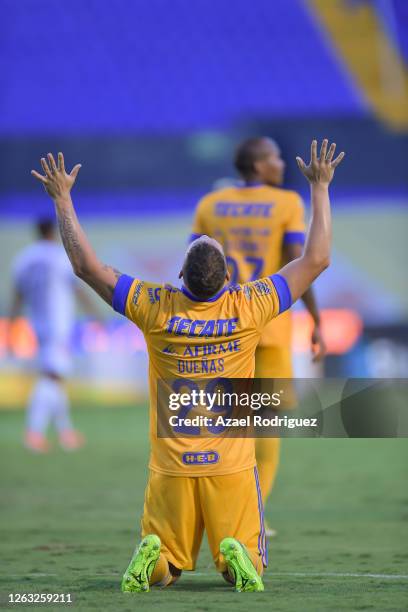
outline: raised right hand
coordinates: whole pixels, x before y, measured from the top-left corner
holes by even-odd
[[[313,139],[311,146],[311,161],[307,166],[301,157],[295,157],[300,170],[311,184],[317,184],[328,185],[333,178],[335,170],[345,156],[345,152],[342,152],[333,160],[336,144],[332,143],[327,153],[328,139],[323,139],[319,157],[317,157],[317,141]]]

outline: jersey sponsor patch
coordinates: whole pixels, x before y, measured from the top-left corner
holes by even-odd
[[[202,452],[185,452],[182,456],[182,460],[185,465],[198,465],[213,464],[218,462],[220,458],[218,453],[215,451],[204,451]]]
[[[169,344],[164,348],[162,352],[168,354],[177,355],[175,354],[179,354],[173,344]]]
[[[141,281],[137,283],[136,283],[133,295],[132,300],[133,305],[137,306],[138,305],[138,301],[143,287],[145,282]]]
[[[184,335],[190,338],[195,337],[210,337],[231,336],[234,332],[238,324],[238,317],[226,319],[212,319],[204,320],[183,318],[179,316],[174,316],[166,323],[166,331],[175,335],[178,336]]]
[[[246,284],[243,287],[244,294],[247,299],[250,300],[251,298],[251,292],[252,290],[250,285]]]
[[[215,207],[215,216],[222,217],[258,217],[267,218],[271,217],[271,212],[274,205],[273,203],[246,203],[224,202],[218,202]]]
[[[256,291],[259,296],[269,295],[272,291],[271,287],[265,282],[261,280],[258,280],[253,282],[253,286],[254,286]]]
[[[157,287],[155,288],[149,287],[148,290],[148,294],[150,303],[154,304],[158,302],[159,302],[160,298],[161,287]]]

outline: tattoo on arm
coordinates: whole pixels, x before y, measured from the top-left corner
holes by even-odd
[[[102,268],[103,266],[104,271],[109,272],[113,272],[116,282],[122,274],[120,271],[113,267],[106,264],[103,264]],[[113,294],[114,288],[115,288],[112,284],[108,284],[110,285],[107,285],[108,290]]]
[[[64,247],[71,262],[74,270],[80,269],[85,260],[85,255],[71,217],[67,211],[58,212],[58,222],[61,236]]]
[[[114,291],[117,281],[121,275],[121,272],[110,266],[101,263],[97,258],[80,225],[73,207],[67,209],[57,207],[57,213],[59,228],[63,244],[71,263],[75,273],[87,283],[91,287],[109,304],[111,304]]]
[[[63,244],[75,272],[77,274],[100,295],[102,299],[111,304],[114,290],[118,279],[122,273],[108,265],[99,263],[82,231],[81,227],[75,217],[75,213],[71,210],[57,210],[59,228]]]

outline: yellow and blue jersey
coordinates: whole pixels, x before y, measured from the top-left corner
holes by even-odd
[[[201,235],[205,234],[218,240],[222,245],[227,258],[232,283],[243,283],[276,273],[285,262],[282,257],[284,244],[295,243],[303,244],[305,237],[304,205],[300,196],[295,192],[273,187],[258,183],[249,183],[244,186],[226,188],[209,193],[197,205],[191,239],[195,239]],[[290,342],[290,314],[288,313],[275,321],[271,322],[263,332],[260,344],[266,346],[287,346]]]
[[[253,378],[255,366],[255,350],[264,328],[272,319],[288,309],[291,304],[290,290],[285,279],[278,274],[241,285],[225,286],[214,296],[206,301],[199,301],[185,286],[179,289],[167,284],[163,285],[150,283],[124,275],[119,278],[113,297],[113,309],[123,314],[140,328],[146,340],[149,358],[150,423],[151,455],[149,467],[153,470],[168,475],[196,476],[229,474],[251,468],[255,465],[254,440],[249,438],[234,438],[218,436],[205,428],[194,428],[185,432],[183,437],[162,438],[157,436],[158,385],[158,381],[169,381],[179,389],[181,379],[185,387],[192,390],[198,380],[213,383],[215,379]]]

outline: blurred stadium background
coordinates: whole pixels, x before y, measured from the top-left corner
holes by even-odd
[[[36,343],[28,323],[22,319],[13,330],[14,357],[6,353],[5,338],[11,287],[11,263],[17,252],[31,240],[34,219],[51,211],[50,202],[29,174],[46,152],[63,150],[69,166],[81,161],[83,167],[72,197],[101,259],[125,272],[150,280],[175,282],[191,227],[194,206],[200,197],[214,186],[234,177],[231,160],[235,144],[251,135],[268,135],[278,140],[287,161],[286,187],[300,190],[308,202],[306,187],[293,159],[296,154],[307,156],[310,139],[329,136],[348,157],[336,176],[332,194],[335,229],[333,265],[316,284],[329,351],[324,373],[329,376],[380,376],[403,377],[408,376],[408,295],[407,286],[408,172],[408,2],[400,0],[256,0],[249,6],[245,0],[181,0],[148,2],[81,0],[54,2],[50,0],[1,0],[2,22],[0,68],[0,406],[23,406],[29,390]],[[141,332],[98,302],[102,319],[92,322],[79,314],[73,341],[75,368],[71,389],[73,400],[111,404],[132,401],[146,394],[146,354]],[[308,317],[298,308],[293,341],[298,376],[316,375],[310,366]]]

